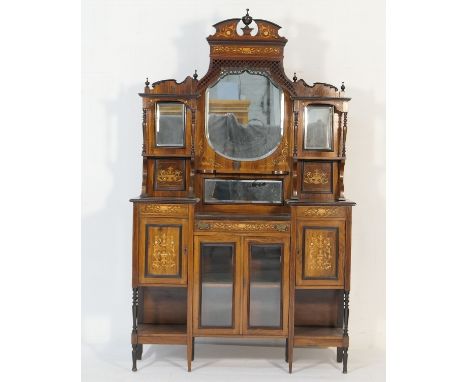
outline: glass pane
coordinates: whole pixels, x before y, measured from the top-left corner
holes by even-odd
[[[305,127],[306,125],[304,143],[304,149],[315,150],[332,150],[333,126],[333,106],[315,106],[307,106],[305,114]]]
[[[207,139],[214,150],[219,154],[230,159],[244,161],[258,160],[271,154],[279,145],[282,135],[283,111],[283,93],[266,75],[254,74],[245,71],[240,73],[227,73],[214,85],[207,89],[206,96],[207,107],[206,130]]]
[[[233,310],[234,256],[235,244],[201,244],[201,326],[206,327],[233,327],[233,322],[232,316]]]
[[[282,204],[282,181],[264,180],[235,180],[205,179],[204,186],[204,199],[205,203],[265,203]]]
[[[278,244],[252,244],[250,247],[250,264],[249,317],[249,327],[273,327],[277,328],[281,326],[281,297],[282,263],[282,245]]]
[[[156,104],[156,146],[184,147],[185,125],[185,106],[180,103],[161,102]]]

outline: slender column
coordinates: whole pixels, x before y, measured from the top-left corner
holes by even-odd
[[[138,288],[133,288],[132,309],[133,322],[132,339],[132,363],[133,363],[132,367],[132,371],[137,371],[136,363],[138,356],[138,344],[134,343],[137,335],[137,325],[138,303]]]
[[[343,336],[345,337],[349,337],[348,332],[349,307],[349,291],[345,291],[344,294],[344,319]],[[348,347],[344,347],[343,350],[343,373],[347,373],[348,350]]]
[[[345,157],[346,155],[346,145],[347,127],[347,112],[344,112],[344,116],[343,131],[343,138],[342,143],[343,141],[342,150],[342,156]]]

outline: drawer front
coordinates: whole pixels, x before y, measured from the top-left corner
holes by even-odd
[[[296,259],[296,285],[300,286],[323,287],[344,287],[344,281],[345,234],[345,222],[337,220],[309,220],[299,222],[298,227],[298,246],[299,250]]]
[[[166,218],[162,219],[154,217],[141,217],[139,224],[138,247],[138,252],[139,284],[186,284],[187,278],[187,221],[182,219],[170,219]]]
[[[277,233],[290,233],[290,226],[289,222],[279,221],[275,222],[267,221],[269,222],[260,221],[238,222],[230,222],[214,220],[198,220],[195,225],[195,229],[197,233],[210,232],[231,232],[248,234]]]
[[[141,216],[153,216],[176,217],[187,218],[188,216],[189,206],[182,204],[158,204],[142,203],[138,203],[138,210]]]
[[[313,206],[311,207],[297,207],[297,217],[300,218],[346,218],[346,207],[324,206]]]

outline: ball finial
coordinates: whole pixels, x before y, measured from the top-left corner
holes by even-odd
[[[148,87],[149,87],[149,83],[150,84],[147,76],[145,83],[145,86]]]
[[[194,79],[196,80],[198,77],[197,70],[195,69],[193,76]]]
[[[345,90],[345,87],[344,82],[342,82],[341,89],[344,93]]]
[[[296,82],[297,80],[296,72],[294,72],[293,81]]]

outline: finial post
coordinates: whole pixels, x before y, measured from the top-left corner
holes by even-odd
[[[197,70],[196,68],[192,77],[196,80],[198,77]]]
[[[297,80],[296,72],[294,72],[293,81],[296,82]]]
[[[345,87],[344,82],[342,82],[341,89],[344,93],[345,90]]]
[[[148,77],[146,77],[145,86],[146,87],[148,88],[150,83],[149,82]]]

